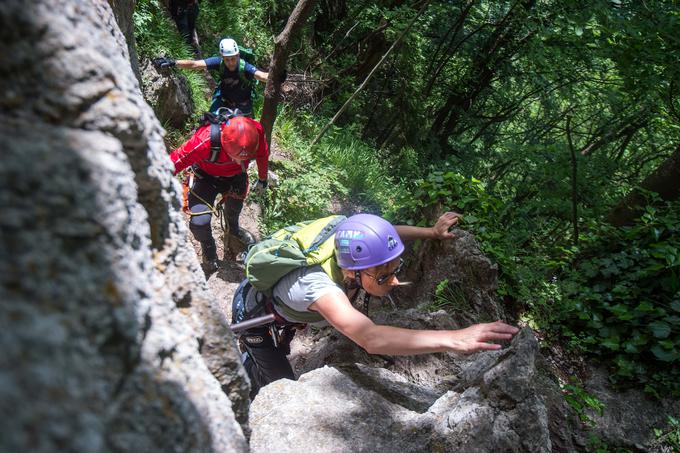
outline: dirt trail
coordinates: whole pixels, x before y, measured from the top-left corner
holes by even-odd
[[[224,233],[217,218],[212,219],[212,232],[216,242],[220,266],[218,270],[206,276],[208,285],[218,299],[227,319],[231,320],[231,306],[233,295],[241,281],[245,278],[244,264],[236,262],[232,253],[225,253]],[[261,216],[261,209],[258,204],[246,199],[238,224],[254,235],[257,240],[262,239],[259,229],[259,220]],[[284,151],[280,150],[276,144],[272,141],[270,160],[278,160],[290,158]],[[201,257],[201,250],[199,242],[195,240],[190,232],[191,241],[200,261]],[[187,226],[190,216],[186,216]]]
[[[217,245],[219,262],[220,265],[218,271],[206,276],[208,285],[218,299],[227,320],[231,321],[231,305],[234,294],[238,286],[245,277],[244,265],[235,261],[229,252],[225,258],[224,249],[223,232],[218,219],[212,219],[212,231]],[[306,363],[305,358],[315,345],[315,336],[308,328],[297,332],[291,344],[291,353],[288,357],[295,373],[298,377],[304,370]],[[257,240],[263,239],[259,230],[259,220],[261,216],[261,209],[259,205],[246,199],[239,221],[240,226],[253,234]],[[269,160],[290,160],[290,154],[279,148],[273,141]],[[190,235],[192,244],[200,260],[201,256],[200,244]],[[189,221],[188,215],[185,220]]]
[[[237,263],[231,253],[225,255],[224,246],[224,233],[217,219],[213,219],[212,224],[212,231],[217,245],[219,262],[219,268],[216,272],[206,275],[208,285],[220,302],[220,305],[226,314],[228,319],[231,320],[231,304],[233,295],[241,281],[245,278],[245,273],[243,263]],[[240,218],[240,226],[253,234],[257,240],[261,239],[258,226],[258,220],[261,212],[259,206],[255,203],[246,200]],[[191,235],[191,241],[200,261],[201,257],[201,250],[199,242]],[[189,221],[188,215],[187,222]]]

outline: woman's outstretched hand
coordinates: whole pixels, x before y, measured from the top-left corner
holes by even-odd
[[[484,350],[496,350],[503,347],[499,344],[491,342],[496,341],[509,341],[519,330],[518,328],[507,324],[501,321],[490,323],[476,324],[463,329],[452,331],[454,344],[453,349],[454,351],[468,354]]]
[[[454,233],[448,230],[453,226],[458,224],[459,220],[462,216],[461,214],[454,212],[447,212],[441,215],[435,224],[432,228],[433,234],[435,238],[440,239],[449,239],[454,237]]]

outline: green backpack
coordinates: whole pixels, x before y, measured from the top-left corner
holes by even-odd
[[[241,59],[253,65],[256,65],[256,58],[254,50],[250,48],[243,47],[239,47],[239,51]]]
[[[252,100],[255,101],[258,97],[258,90],[255,88],[259,85],[259,81],[254,78],[249,80],[245,75],[245,62],[249,63],[255,66],[256,58],[254,50],[250,48],[239,46],[239,52],[240,56],[239,61],[239,78],[244,85],[249,88]],[[222,75],[225,68],[222,60],[219,67],[219,68],[211,73],[217,84],[212,96],[209,111],[215,113],[220,103],[221,87],[220,87]],[[230,38],[228,35],[226,38]]]
[[[259,84],[258,79],[248,79],[245,75],[245,64],[246,62],[256,67],[256,56],[254,50],[251,48],[243,47],[239,46],[239,79],[245,84],[250,87],[252,99],[255,99],[258,94],[256,88]],[[219,71],[220,77],[224,69],[224,63],[221,62]]]
[[[346,216],[335,215],[309,222],[304,222],[278,230],[268,238],[251,247],[244,261],[246,276],[252,286],[259,291],[271,296],[272,288],[282,277],[294,270],[307,266],[320,265],[334,282],[342,282],[342,274],[336,262],[334,252],[334,236],[337,226],[344,220]]]

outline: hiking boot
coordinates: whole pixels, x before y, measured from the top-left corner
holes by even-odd
[[[244,229],[240,228],[237,236],[240,241],[244,244],[245,248],[249,248],[252,245],[256,243],[256,241],[254,237],[251,233]]]
[[[251,233],[244,229],[240,228],[237,234],[230,234],[230,247],[232,251],[236,254],[240,252],[245,251],[252,245],[256,243],[256,241],[254,237]]]
[[[201,242],[202,258],[202,264],[206,273],[211,273],[217,270],[219,266],[218,264],[217,249],[214,243]]]

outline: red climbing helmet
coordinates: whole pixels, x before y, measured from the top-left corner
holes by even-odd
[[[238,116],[230,119],[223,127],[221,134],[221,142],[222,148],[233,160],[244,161],[256,158],[260,137],[257,128],[253,120]]]

